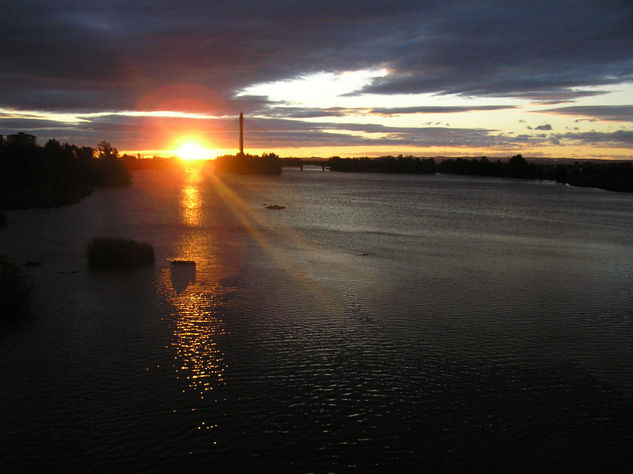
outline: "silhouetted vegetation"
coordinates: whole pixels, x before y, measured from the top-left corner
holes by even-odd
[[[422,159],[410,156],[404,157],[401,154],[397,157],[389,156],[377,158],[356,158],[344,159],[337,157],[331,158],[328,162],[331,171],[356,172],[371,172],[394,173],[429,174],[434,174],[436,171],[436,163],[432,158]]]
[[[93,162],[92,179],[92,183],[97,186],[116,187],[121,187],[130,185],[132,181],[132,176],[131,172],[125,165],[122,159],[119,158],[117,149],[104,140],[97,145],[96,158]]]
[[[87,249],[87,255],[90,267],[96,270],[120,270],[131,269],[140,266],[154,264],[154,250],[150,243],[144,242],[139,242],[131,239],[115,238],[95,238],[89,242]]]
[[[7,222],[7,218],[5,213],[0,211],[0,228],[2,228],[6,226]]]
[[[12,262],[4,255],[0,254],[0,320],[8,320],[25,313],[29,302],[29,296],[31,292],[31,286],[23,275],[19,266]]]
[[[184,166],[183,160],[174,157],[170,158],[166,158],[154,156],[153,158],[142,158],[125,154],[122,158],[126,168],[131,171],[138,170],[153,170],[172,169],[183,168]]]
[[[60,143],[56,140],[50,140],[43,146],[12,143],[0,147],[0,208],[11,208],[54,207],[71,204],[78,201],[92,192],[93,186],[125,186],[131,183],[131,172],[127,170],[116,149],[107,142],[101,142],[96,149]]]
[[[582,164],[576,163],[573,165],[558,165],[556,171],[557,174],[564,176],[563,181],[575,186],[596,187],[614,191],[629,192],[633,192],[633,164],[630,162],[603,163],[587,162]]]
[[[461,158],[441,160],[437,165],[434,160],[409,157],[356,158],[346,159],[334,157],[327,161],[331,171],[360,172],[407,173],[429,174],[438,173],[528,179],[551,180],[576,186],[595,187],[615,191],[633,192],[633,162],[586,161],[561,164],[547,161],[539,163],[529,162],[519,154],[505,161],[500,160],[492,161],[485,157],[469,159]]]
[[[282,167],[301,167],[304,162],[305,161],[300,158],[280,158]]]
[[[459,174],[545,180],[550,180],[577,186],[593,187],[616,191],[633,192],[633,162],[612,162],[604,161],[600,162],[592,161],[567,163],[563,164],[551,162],[536,163],[528,161],[520,155],[515,155],[506,162],[498,160],[491,162],[486,157],[468,160],[461,158],[442,161],[438,167],[438,172],[450,174]]]
[[[264,153],[262,156],[244,155],[226,155],[218,157],[214,163],[214,171],[221,173],[247,174],[276,175],[281,174],[281,160],[276,154],[272,153],[268,154]]]

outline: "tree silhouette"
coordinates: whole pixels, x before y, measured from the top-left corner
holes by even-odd
[[[118,150],[114,147],[107,141],[101,141],[97,146],[97,158],[102,159],[114,159],[118,158]]]

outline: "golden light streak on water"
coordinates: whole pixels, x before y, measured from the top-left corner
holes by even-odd
[[[180,204],[182,211],[182,216],[185,223],[191,226],[197,226],[200,224],[201,210],[200,208],[201,204],[200,193],[198,187],[192,184],[188,184],[183,187],[181,194],[181,200]]]
[[[216,299],[221,290],[219,280],[225,276],[220,269],[213,250],[215,243],[202,231],[192,229],[184,232],[181,239],[174,246],[174,259],[190,261],[183,264],[170,263],[162,271],[160,277],[161,290],[173,307],[172,319],[173,335],[169,348],[173,351],[172,366],[184,394],[193,394],[197,400],[191,410],[198,413],[194,430],[213,432],[218,429],[219,419],[200,419],[211,415],[205,409],[224,401],[225,373],[227,366],[224,353],[218,341],[223,336],[228,335],[222,317],[217,311]],[[180,197],[180,211],[182,220],[187,226],[197,228],[202,225],[205,213],[199,178],[197,172],[191,172],[183,186]],[[216,445],[216,439],[209,439],[209,445]]]
[[[173,368],[180,383],[183,388],[182,392],[193,394],[200,400],[197,405],[199,409],[219,403],[224,400],[221,389],[227,384],[224,376],[227,365],[224,353],[218,343],[220,337],[228,335],[223,320],[215,311],[213,287],[208,287],[195,281],[195,275],[186,275],[191,269],[172,266],[163,269],[160,280],[161,285],[174,309],[173,318],[173,337],[170,345],[173,352]],[[201,420],[195,429],[218,429],[218,420]],[[183,290],[178,291],[178,287],[182,287],[187,280],[191,280]]]
[[[326,297],[328,293],[324,288],[320,288],[319,282],[310,277],[310,268],[297,266],[297,260],[289,256],[285,249],[280,247],[277,242],[281,240],[289,240],[304,255],[319,253],[322,257],[328,254],[328,249],[315,240],[306,239],[301,233],[288,228],[275,229],[269,225],[267,212],[278,212],[266,210],[261,207],[255,208],[241,197],[229,184],[225,184],[222,178],[212,174],[209,178],[210,185],[214,186],[218,195],[242,225],[256,241],[295,282],[313,297],[316,303],[325,310],[335,312],[340,311],[340,302],[330,296]],[[351,277],[355,275],[356,269],[353,262],[344,262],[339,255],[333,264],[337,266],[337,271],[341,272],[347,266]],[[283,195],[278,197],[283,200]],[[235,180],[240,178],[236,175]]]

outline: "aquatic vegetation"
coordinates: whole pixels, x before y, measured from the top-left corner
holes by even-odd
[[[5,320],[24,313],[29,303],[29,296],[32,289],[31,285],[21,271],[20,267],[16,264],[9,260],[7,256],[0,254],[0,319]]]
[[[89,242],[87,250],[87,255],[90,267],[96,270],[116,270],[129,269],[145,265],[149,265],[154,263],[154,250],[151,244],[130,239],[118,238],[94,238]]]

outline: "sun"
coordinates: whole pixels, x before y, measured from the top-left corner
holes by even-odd
[[[185,139],[180,142],[178,147],[175,151],[176,155],[180,158],[184,160],[200,160],[207,159],[211,158],[210,150],[206,148],[198,141],[194,139]]]

